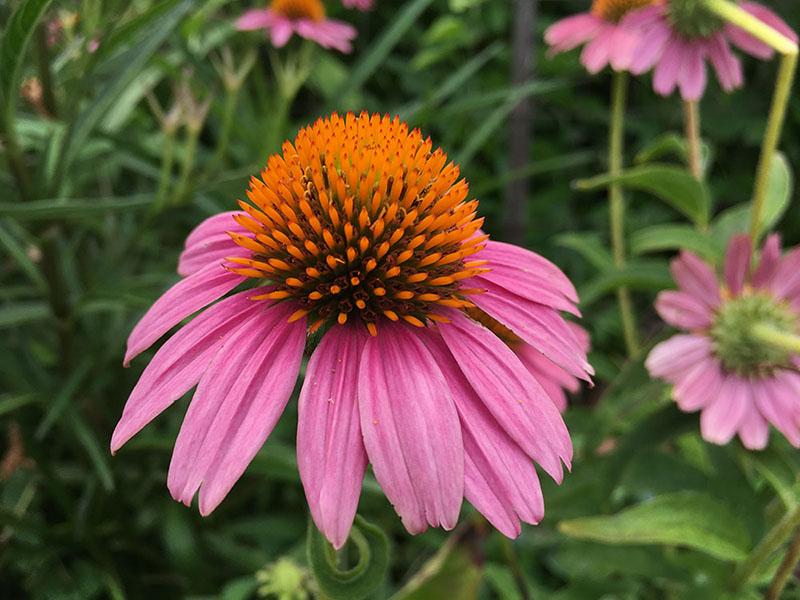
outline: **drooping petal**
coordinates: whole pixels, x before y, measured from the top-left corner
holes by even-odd
[[[673,390],[673,396],[681,410],[685,412],[693,412],[706,407],[719,396],[724,376],[716,358],[705,357],[692,366],[688,367],[686,371],[677,376],[678,380]]]
[[[794,447],[800,447],[800,393],[800,376],[794,373],[780,372],[772,379],[768,378],[753,387],[753,394],[754,400],[761,414],[775,427],[779,430]]]
[[[605,24],[599,34],[585,46],[581,54],[581,62],[589,73],[595,74],[601,71],[609,62],[612,51],[612,47],[615,29],[613,25]]]
[[[707,42],[707,55],[716,73],[722,89],[729,92],[742,86],[743,82],[743,71],[741,61],[732,51],[728,43],[723,34],[717,33],[710,38]]]
[[[609,55],[609,62],[612,68],[616,71],[623,71],[628,69],[635,54],[637,47],[640,42],[640,36],[633,30],[617,25],[614,28]]]
[[[700,361],[711,355],[712,349],[710,340],[704,336],[688,334],[676,335],[665,341],[655,346],[648,356],[645,364],[651,376],[662,378],[674,383],[683,374]]]
[[[207,218],[194,228],[187,237],[184,244],[184,249],[189,249],[204,242],[209,238],[215,238],[229,232],[244,233],[244,229],[233,217],[239,215],[243,215],[242,211],[227,211]]]
[[[659,292],[655,305],[656,310],[664,321],[676,327],[689,330],[704,328],[710,326],[712,319],[712,314],[708,306],[687,293],[672,290]]]
[[[800,248],[795,248],[782,257],[773,277],[771,287],[772,291],[780,297],[793,299],[792,298],[800,294]]]
[[[753,286],[757,288],[764,288],[769,287],[778,268],[781,258],[781,239],[779,234],[771,234],[767,237],[763,246],[758,266],[753,275],[752,280]]]
[[[440,325],[438,330],[465,377],[489,411],[506,431],[510,437],[556,481],[560,482],[563,475],[561,463],[570,464],[572,453],[572,445],[565,425],[557,409],[545,392],[506,344],[487,329],[458,312],[447,314],[452,319],[450,323]]]
[[[749,383],[732,374],[728,374],[725,378],[718,394],[701,413],[701,429],[702,437],[707,441],[721,445],[727,444],[735,434],[748,408],[748,405],[751,401]]]
[[[739,426],[738,433],[744,447],[750,450],[761,450],[765,448],[769,439],[769,425],[759,412],[754,401],[757,383],[749,382],[751,389],[750,397],[751,399]]]
[[[250,300],[251,295],[266,292],[266,288],[238,293],[208,308],[176,333],[162,346],[145,369],[127,401],[122,416],[113,433],[111,443],[111,452],[115,452],[132,437],[170,405],[197,384],[206,368],[229,334],[241,327],[246,327],[256,311],[261,309],[258,303]]]
[[[748,278],[750,271],[750,266],[752,254],[752,244],[748,235],[738,235],[731,239],[728,246],[725,259],[725,279],[728,289],[734,296],[739,294]]]
[[[276,16],[270,9],[252,9],[247,11],[236,20],[236,29],[245,31],[268,28],[274,23]]]
[[[251,251],[236,244],[227,233],[215,236],[210,236],[182,252],[179,258],[178,267],[178,272],[181,276],[186,277],[212,264],[223,265],[227,257],[250,257]]]
[[[350,53],[352,50],[352,40],[357,36],[357,30],[352,26],[343,22],[331,20],[327,20],[320,22],[305,20],[298,20],[295,25],[297,31],[299,35],[307,39],[314,41],[323,47],[335,49],[343,53]]]
[[[720,302],[720,293],[718,279],[710,266],[696,255],[688,251],[682,251],[679,257],[671,262],[670,270],[680,290],[692,296],[712,308],[716,308]]]
[[[246,278],[230,272],[216,264],[212,264],[175,284],[154,303],[133,329],[128,339],[124,365],[128,365],[132,359],[145,350],[179,322],[221,297],[241,283]]]
[[[548,358],[574,376],[588,381],[593,370],[574,335],[564,319],[554,310],[509,293],[501,288],[485,281],[485,293],[471,296],[471,301],[482,310],[508,328],[523,340],[544,354]]]
[[[684,49],[684,53],[678,77],[678,82],[682,97],[686,101],[696,101],[701,98],[705,89],[707,80],[707,75],[705,61],[705,54],[703,44],[697,42],[685,43]]]
[[[684,43],[673,34],[669,41],[667,42],[662,55],[655,67],[653,81],[654,90],[660,95],[667,96],[673,92],[678,83],[679,76],[682,68],[684,68],[683,62],[684,58]]]
[[[530,345],[524,344],[513,350],[523,364],[527,368],[561,412],[567,409],[567,400],[566,391],[577,392],[580,386],[578,380],[556,365]]]
[[[464,490],[464,465],[463,444],[458,416],[452,397],[443,375],[430,353],[407,324],[382,324],[378,335],[366,340],[359,375],[358,393],[359,409],[364,443],[377,480],[410,533],[419,533],[429,525],[452,529],[456,523]]]
[[[290,39],[294,31],[294,27],[292,21],[282,17],[277,17],[269,28],[271,43],[277,48],[282,48]]]
[[[545,41],[551,48],[551,53],[559,53],[571,50],[595,37],[603,27],[603,21],[590,13],[581,13],[563,19],[548,27],[544,34]]]
[[[659,23],[640,31],[639,42],[634,51],[629,67],[630,72],[636,75],[640,75],[648,71],[658,64],[663,56],[669,42],[672,38],[672,29],[665,23]],[[621,25],[625,26],[626,20],[624,18]]]
[[[344,327],[334,326],[326,333],[309,361],[298,405],[297,459],[300,474],[312,516],[317,526],[338,550],[346,541],[357,509],[367,458],[362,437],[357,398],[360,359],[366,339],[359,327]]]
[[[288,324],[287,319],[294,307],[288,303],[270,307],[259,312],[257,318],[228,337],[201,379],[178,436],[169,469],[168,486],[174,498],[188,505],[200,488],[200,513],[207,516],[221,502],[263,444],[282,413],[294,387],[305,342],[305,324],[303,320]]]

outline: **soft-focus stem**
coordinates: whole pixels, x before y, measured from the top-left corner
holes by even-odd
[[[159,181],[154,212],[158,213],[165,207],[168,195],[174,162],[175,152],[175,132],[171,130],[164,130],[164,136]]]
[[[225,100],[223,110],[223,117],[219,141],[212,162],[211,169],[216,169],[224,163],[225,161],[230,140],[239,93],[239,87],[233,88],[226,88]]]
[[[792,85],[797,66],[798,50],[797,44],[773,28],[729,0],[704,0],[706,7],[721,18],[745,31],[783,55],[764,139],[756,177],[756,181],[753,198],[750,233],[752,238],[756,239],[760,233],[761,224],[769,181],[770,169],[780,138],[787,110]]]
[[[623,171],[624,119],[626,107],[627,85],[627,74],[623,72],[615,72],[613,76],[611,106],[609,150],[609,174],[613,179]],[[615,181],[609,185],[609,200],[612,252],[616,267],[622,269],[625,265],[624,226],[625,202],[621,185]],[[629,357],[637,356],[639,350],[635,319],[630,294],[628,288],[620,287],[617,292],[626,347]]]
[[[795,49],[795,53],[787,54],[782,57],[779,73],[768,121],[757,172],[753,198],[751,222],[751,236],[755,241],[760,233],[761,222],[768,190],[771,166],[777,149],[785,119],[792,86],[796,70],[798,56]]]
[[[178,204],[183,202],[188,191],[190,178],[195,159],[201,127],[187,126],[187,135],[185,152],[183,158],[179,180],[174,197],[174,202]]]
[[[21,150],[18,145],[12,123],[7,123],[7,130],[4,135],[0,136],[2,140],[7,161],[11,172],[16,182],[20,196],[23,201],[29,201],[33,199],[33,190],[30,178],[26,168]]]
[[[779,600],[795,569],[800,561],[800,528],[795,532],[795,536],[769,587],[765,597],[766,600]]]
[[[47,34],[44,23],[36,28],[36,53],[39,77],[42,88],[42,100],[45,108],[50,117],[54,118],[58,118],[58,109],[53,85],[49,54],[47,44]]]
[[[685,133],[688,155],[688,163],[691,174],[698,180],[703,180],[703,175],[701,153],[700,121],[699,108],[697,101],[684,101],[684,119]]]
[[[762,323],[757,323],[751,327],[750,334],[757,340],[779,349],[787,351],[791,353],[800,354],[800,336],[779,330],[772,326]]]
[[[748,583],[764,564],[786,541],[797,529],[800,525],[800,506],[788,513],[768,532],[751,553],[737,568],[734,572],[732,582],[734,589],[738,589]]]

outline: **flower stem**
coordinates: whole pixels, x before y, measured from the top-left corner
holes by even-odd
[[[795,532],[795,536],[769,587],[765,597],[766,600],[779,600],[800,559],[800,528]]]
[[[786,541],[800,526],[800,506],[788,513],[768,532],[751,553],[737,568],[734,572],[732,582],[734,589],[738,589],[747,584],[763,565]]]
[[[800,355],[800,336],[782,331],[770,325],[763,323],[756,323],[750,330],[751,335],[757,340],[779,349]]]
[[[233,88],[226,88],[225,100],[223,110],[223,115],[222,124],[219,141],[212,162],[211,169],[218,169],[226,162],[227,150],[229,145],[239,93],[239,87]]]
[[[195,161],[195,159],[201,127],[187,126],[186,146],[183,158],[179,180],[173,199],[174,204],[180,204],[184,202],[189,191],[189,181]]]
[[[624,123],[628,80],[626,72],[615,72],[613,76],[611,104],[609,150],[609,174],[613,178],[620,174],[623,168]],[[609,184],[609,203],[612,251],[615,265],[620,269],[625,266],[624,226],[625,204],[622,188],[618,182]],[[636,330],[636,324],[629,289],[620,286],[617,292],[626,347],[629,357],[637,355],[639,348]]]
[[[706,7],[721,18],[745,31],[783,55],[780,68],[759,161],[753,198],[750,233],[754,241],[761,232],[761,224],[768,187],[771,165],[780,139],[798,59],[798,47],[796,43],[729,0],[704,0]]]
[[[688,162],[690,171],[697,180],[703,180],[703,174],[701,156],[700,115],[697,101],[684,101],[684,120],[686,141],[688,153]]]
[[[158,189],[156,197],[156,202],[154,206],[154,212],[161,212],[165,207],[168,195],[170,182],[172,175],[175,153],[175,132],[165,130],[162,150],[161,165]]]

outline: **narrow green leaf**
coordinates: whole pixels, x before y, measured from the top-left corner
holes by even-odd
[[[32,36],[39,21],[52,0],[22,0],[4,27],[4,31],[0,45],[0,104],[0,115],[8,127],[13,126],[20,72]]]
[[[559,528],[562,533],[574,538],[592,540],[610,544],[657,544],[690,547],[722,560],[741,561],[747,556],[749,545],[749,536],[741,523],[728,507],[708,495],[697,492],[679,492],[673,494],[663,495],[610,516],[585,517],[560,522]]]
[[[152,202],[152,195],[146,194],[129,196],[88,199],[42,200],[24,203],[0,203],[0,217],[10,217],[21,221],[78,219],[95,216],[110,211],[128,210],[148,207]]]
[[[7,228],[5,223],[0,222],[0,244],[16,262],[21,269],[36,286],[40,292],[46,291],[47,285],[44,277],[37,266],[28,254],[23,246],[23,243]]]
[[[600,271],[613,270],[615,267],[613,258],[606,245],[596,233],[571,233],[557,236],[556,241],[558,245],[575,251],[589,263]]]
[[[102,119],[126,88],[131,83],[194,4],[191,0],[182,0],[179,4],[163,15],[150,29],[146,36],[120,56],[118,63],[122,65],[115,75],[102,89],[90,104],[82,111],[71,125],[62,144],[57,165],[50,188],[54,191],[59,191],[78,149],[82,147],[95,127]]]
[[[688,166],[689,156],[686,140],[684,136],[674,133],[667,133],[657,137],[637,154],[634,160],[635,164],[642,164],[672,156],[678,159]],[[708,145],[701,141],[701,164],[703,172],[706,172],[711,159],[711,151]]]
[[[48,402],[48,409],[44,417],[40,423],[35,433],[35,437],[38,441],[42,441],[53,426],[61,417],[70,405],[70,403],[75,393],[89,372],[91,367],[91,361],[85,359],[70,375],[64,384],[63,384],[52,402]]]
[[[88,456],[103,487],[107,491],[112,491],[114,488],[114,482],[112,473],[108,461],[108,451],[100,445],[96,435],[78,412],[73,407],[69,407],[67,411],[67,416],[70,427],[77,438],[86,451]]]
[[[35,302],[17,303],[13,303],[0,306],[0,328],[12,327],[46,319],[50,317],[50,309],[47,303],[43,301],[33,301]]]
[[[673,251],[684,249],[692,251],[704,258],[716,262],[719,257],[717,247],[710,238],[693,227],[686,225],[671,224],[667,225],[658,225],[641,229],[632,234],[630,244],[632,253],[638,255],[654,252]]]
[[[354,66],[347,81],[333,98],[341,98],[362,86],[367,80],[379,67],[398,43],[419,18],[425,9],[431,4],[434,0],[410,0],[395,13],[390,27],[365,51],[361,54],[360,58]]]
[[[14,411],[29,404],[36,402],[36,397],[32,394],[23,394],[25,395],[9,396],[5,395],[0,397],[0,416]]]
[[[388,539],[381,529],[357,515],[348,541],[354,544],[358,553],[358,560],[355,566],[348,570],[341,570],[336,563],[335,551],[315,526],[310,518],[307,537],[307,554],[309,564],[322,591],[333,600],[357,600],[368,596],[382,583],[389,565],[389,554]]]
[[[699,226],[706,226],[709,219],[711,199],[707,186],[697,180],[686,170],[675,166],[656,164],[648,164],[629,169],[617,176],[605,174],[575,182],[576,189],[586,191],[606,187],[610,184],[617,182],[626,188],[650,193],[686,216]]]

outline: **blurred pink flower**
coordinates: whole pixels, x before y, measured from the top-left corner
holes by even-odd
[[[248,10],[236,21],[236,27],[240,30],[254,30],[263,29],[269,32],[272,44],[278,48],[283,47],[294,33],[315,42],[325,48],[332,48],[348,54],[352,49],[352,40],[357,36],[357,30],[347,23],[327,18],[324,7],[321,0],[272,0],[268,8]]]
[[[730,47],[731,43],[746,53],[764,60],[768,59],[774,54],[771,48],[737,26],[727,23],[705,12],[696,13],[689,11],[681,18],[677,18],[672,1],[668,0],[664,3],[643,8],[629,14],[622,20],[621,25],[639,34],[629,67],[630,72],[637,75],[654,69],[653,86],[658,94],[666,96],[678,88],[684,100],[695,101],[702,97],[707,83],[706,60],[711,64],[724,91],[731,91],[743,85],[742,64]],[[761,4],[747,1],[739,3],[740,7],[796,42],[797,36],[780,17]],[[704,10],[699,2],[697,10]]]
[[[719,283],[712,267],[690,252],[685,251],[670,265],[679,290],[660,292],[655,307],[665,322],[688,332],[671,338],[655,347],[645,362],[650,374],[674,384],[673,397],[682,411],[689,412],[702,411],[700,422],[702,435],[709,443],[726,444],[737,432],[745,448],[762,449],[767,445],[770,423],[786,436],[792,445],[800,448],[800,356],[768,345],[753,337],[751,328],[757,323],[763,323],[784,332],[797,332],[800,314],[800,249],[794,249],[782,258],[779,237],[773,234],[766,240],[756,267],[751,267],[751,242],[748,236],[742,235],[731,239],[725,260],[723,281]]]
[[[362,11],[367,11],[372,9],[374,4],[373,0],[342,0],[342,4],[347,8],[355,8]]]
[[[630,11],[650,5],[656,0],[594,0],[590,12],[580,13],[561,20],[549,27],[545,32],[545,40],[552,54],[568,51],[586,43],[581,55],[581,62],[588,71],[594,75],[610,64],[615,71],[627,70],[633,56],[634,49],[638,42],[638,36],[620,24],[620,20]]]
[[[468,188],[457,167],[416,130],[393,118],[365,114],[320,119],[283,145],[283,154],[270,157],[260,179],[253,178],[241,211],[223,213],[205,220],[189,235],[177,269],[183,277],[148,310],[129,336],[126,364],[190,315],[202,311],[165,343],[146,368],[128,400],[110,443],[114,452],[177,399],[197,385],[174,449],[167,482],[173,497],[189,505],[199,490],[200,513],[209,515],[225,497],[271,433],[294,390],[308,334],[324,332],[308,363],[298,405],[297,461],[312,515],[318,527],[337,548],[346,541],[356,510],[367,463],[409,532],[418,533],[430,526],[455,527],[463,496],[507,537],[520,534],[521,522],[538,523],[545,511],[534,462],[559,483],[573,453],[568,431],[554,403],[498,332],[480,323],[491,319],[572,376],[588,380],[592,371],[581,345],[560,311],[577,313],[575,288],[556,266],[532,252],[479,235],[478,201],[467,200]],[[248,279],[260,285],[215,302]]]

